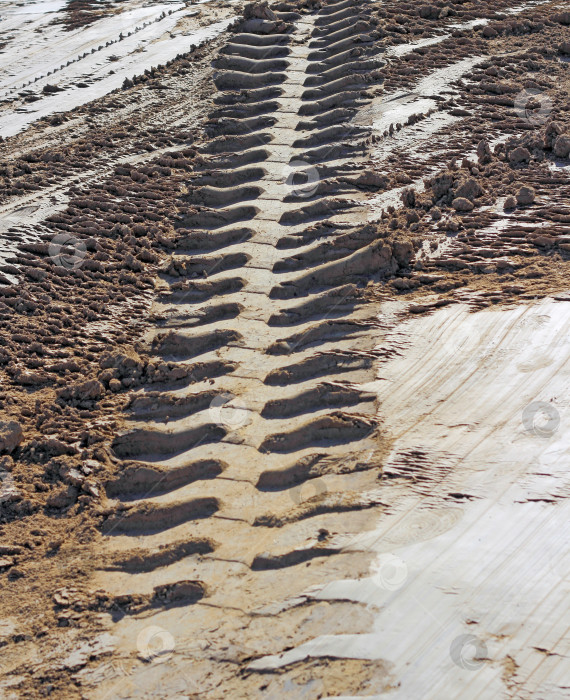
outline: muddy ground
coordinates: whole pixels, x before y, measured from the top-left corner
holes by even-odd
[[[0,110],[8,134],[0,145],[0,574],[2,592],[0,698],[404,697],[441,697],[567,697],[563,669],[570,653],[555,634],[547,646],[507,625],[499,632],[480,629],[465,603],[444,654],[420,663],[433,641],[403,646],[407,623],[409,572],[400,580],[404,547],[413,544],[415,561],[430,561],[432,543],[474,518],[465,504],[491,502],[500,479],[481,487],[462,481],[469,455],[445,440],[454,425],[479,425],[473,405],[498,400],[500,380],[487,372],[502,366],[519,312],[536,319],[517,342],[521,357],[541,333],[556,350],[558,388],[544,403],[547,437],[563,435],[566,314],[570,249],[570,13],[558,2],[328,2],[298,0],[267,5],[203,4],[200,15],[176,16],[176,31],[148,37],[148,53],[161,41],[178,42],[169,61],[131,74],[108,94],[65,110],[78,85],[45,77],[19,96],[12,87]],[[60,34],[95,30],[122,9],[119,3],[74,2],[42,23]],[[456,394],[477,371],[480,388],[425,428],[436,453],[405,441],[430,412],[430,392]],[[548,496],[517,495],[516,503],[541,503],[564,528],[568,489],[551,486]],[[423,500],[402,532],[384,530],[419,492]],[[370,637],[384,609],[394,611],[396,638]],[[473,633],[481,652],[466,662],[456,648],[462,634]],[[514,396],[524,385],[510,378],[500,407],[520,417]],[[192,32],[224,20],[229,28],[192,47]],[[462,588],[462,571],[449,580],[434,579],[412,595],[430,601],[425,586]],[[502,593],[490,581],[477,585],[489,610]],[[506,452],[485,432],[487,464]],[[562,546],[556,590],[568,585]],[[537,373],[553,363],[525,359]],[[526,520],[508,510],[497,522]],[[530,628],[535,621],[521,612],[516,623]],[[62,110],[45,101],[60,91]],[[513,648],[498,650],[492,644],[509,638]],[[42,108],[16,122],[29,104]],[[389,555],[392,574],[377,568]],[[497,430],[512,417],[497,414]],[[479,551],[470,539],[461,552]]]

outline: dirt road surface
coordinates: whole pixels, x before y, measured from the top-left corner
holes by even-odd
[[[307,0],[267,3],[55,1],[5,4],[0,14],[0,547],[0,698],[386,698],[547,700],[570,697],[569,593],[570,311],[570,12],[561,2],[406,2]]]

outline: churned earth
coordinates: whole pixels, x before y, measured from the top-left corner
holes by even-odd
[[[562,2],[409,2],[296,0],[272,3],[50,1],[5,4],[0,14],[0,579],[0,698],[117,698],[565,698],[570,693],[568,644],[570,356],[570,13]]]

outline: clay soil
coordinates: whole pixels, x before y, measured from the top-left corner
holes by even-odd
[[[206,697],[219,698],[370,696],[396,689],[399,681],[390,664],[377,659],[312,657],[276,668],[254,664],[325,634],[362,634],[373,625],[369,606],[339,600],[309,600],[304,591],[342,577],[356,579],[367,575],[373,556],[342,539],[365,531],[389,508],[383,491],[384,467],[396,436],[385,428],[372,383],[386,357],[377,340],[405,320],[463,303],[472,311],[506,309],[551,298],[570,301],[570,14],[554,1],[521,7],[514,1],[429,3],[294,0],[266,5],[232,6],[239,18],[220,37],[126,81],[122,88],[86,105],[39,120],[0,144],[0,212],[4,218],[0,259],[0,698]],[[93,28],[115,5],[72,2],[62,21],[69,30]],[[396,304],[399,312],[390,320],[378,315],[384,304]]]

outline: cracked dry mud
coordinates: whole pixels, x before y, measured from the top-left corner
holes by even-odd
[[[1,481],[0,568],[4,606],[0,627],[0,697],[125,698],[323,698],[327,697],[564,698],[568,690],[568,422],[570,196],[569,14],[557,3],[424,3],[299,2],[226,7],[242,15],[227,32],[122,85],[121,89],[74,110],[40,118],[2,144],[0,295],[0,453]],[[105,20],[89,4],[73,3],[64,21],[73,32]]]

